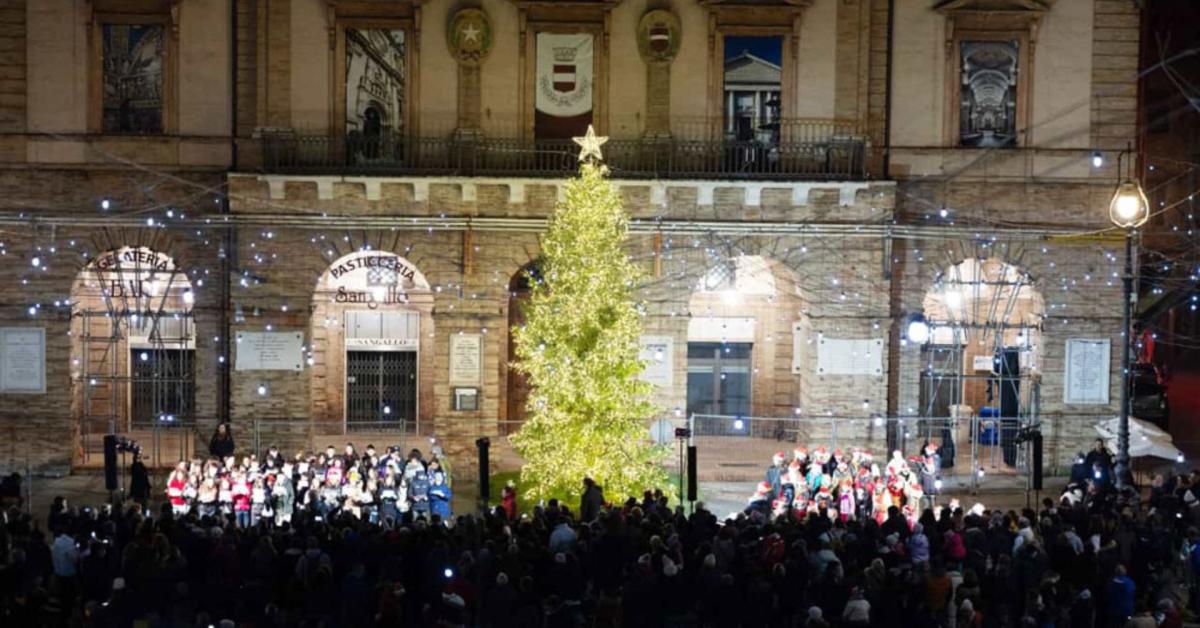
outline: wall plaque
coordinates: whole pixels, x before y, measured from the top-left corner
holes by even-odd
[[[45,373],[45,328],[37,327],[14,327],[12,328],[0,328],[0,392],[9,393],[46,393]]]
[[[1109,401],[1109,386],[1111,341],[1107,339],[1085,338],[1069,338],[1066,342],[1064,385],[1064,403],[1083,405],[1106,405]]]
[[[659,386],[671,386],[673,382],[673,351],[674,339],[669,336],[643,335],[640,339],[640,350],[639,357],[645,365],[639,377],[644,381]]]
[[[869,375],[878,376],[883,374],[883,339],[836,339],[822,336],[817,342],[817,355],[818,359],[817,370],[818,375]]]
[[[478,386],[482,384],[482,334],[451,334],[450,339],[449,380],[451,385],[470,386]]]
[[[236,333],[236,370],[279,370],[298,371],[302,370],[304,361],[303,352],[304,335],[300,332],[252,332],[245,331]]]

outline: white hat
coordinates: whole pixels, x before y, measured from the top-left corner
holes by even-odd
[[[821,608],[817,606],[811,606],[808,610],[808,615],[809,619],[817,620],[822,618],[823,613]]]
[[[112,590],[116,591],[125,589],[126,583],[124,577],[116,577],[113,581],[112,586]]]

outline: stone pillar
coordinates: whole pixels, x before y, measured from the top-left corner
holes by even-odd
[[[457,115],[456,136],[462,138],[475,138],[481,134],[481,121],[480,66],[492,47],[492,31],[488,15],[479,8],[464,8],[455,13],[450,21],[446,40],[451,54],[458,62]]]
[[[279,0],[269,0],[259,4],[256,23],[259,29],[257,53],[258,57],[257,69],[259,74],[258,84],[264,86],[258,95],[258,119],[260,126],[276,129],[288,129],[291,125],[291,77],[290,54],[291,48],[290,29],[291,19],[290,2]]]
[[[669,11],[658,9],[647,12],[640,20],[637,33],[637,41],[640,54],[647,65],[646,80],[646,92],[644,136],[649,139],[670,137],[670,87],[671,77],[670,66],[679,49],[681,31],[678,18]]]

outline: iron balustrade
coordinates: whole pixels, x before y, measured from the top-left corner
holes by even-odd
[[[374,138],[289,134],[264,136],[264,171],[276,173],[375,176],[479,176],[568,177],[576,173],[578,148],[571,139],[516,139],[473,137],[422,137],[387,136]],[[654,138],[632,139],[610,139],[603,147],[605,162],[614,177],[630,179],[857,180],[867,179],[866,164],[869,146],[865,138],[854,133],[831,133],[824,135],[813,133],[796,133],[795,138],[773,143],[757,140]]]

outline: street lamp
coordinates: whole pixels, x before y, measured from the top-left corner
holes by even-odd
[[[1111,222],[1125,231],[1125,255],[1123,277],[1122,370],[1118,438],[1118,450],[1116,458],[1116,483],[1118,488],[1125,488],[1129,465],[1129,435],[1131,335],[1130,327],[1134,295],[1133,290],[1132,244],[1134,231],[1149,219],[1149,204],[1139,182],[1127,176],[1118,186],[1110,203],[1109,212]],[[1120,163],[1125,151],[1118,157],[1118,172],[1121,172]]]

